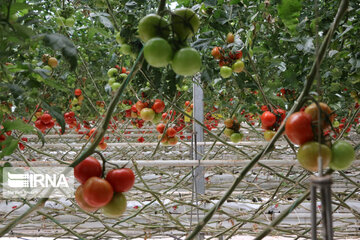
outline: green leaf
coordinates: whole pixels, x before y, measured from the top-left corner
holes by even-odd
[[[58,110],[53,107],[52,107],[44,101],[42,101],[42,107],[48,111],[51,116],[55,118],[61,127],[61,131],[64,132],[65,132],[65,121],[63,115],[60,110]]]
[[[77,51],[75,46],[71,40],[70,40],[66,37],[60,34],[46,34],[43,40],[45,44],[55,50],[60,50],[62,54],[69,63],[70,63],[72,71],[76,69],[77,65]]]
[[[100,21],[105,27],[110,28],[114,28],[112,23],[108,18],[103,16],[99,16],[99,19]]]
[[[57,90],[62,91],[67,93],[68,91],[68,89],[64,87],[64,85],[63,84],[59,84],[59,81],[56,81],[52,79],[48,78],[49,79],[44,79],[44,83],[49,86]]]
[[[0,149],[2,149],[0,153],[0,159],[4,157],[4,156],[8,156],[12,154],[16,149],[18,145],[18,140],[17,140],[11,136],[8,136],[5,141],[1,142],[0,145]],[[3,148],[1,147],[6,146]]]
[[[19,85],[13,84],[4,83],[0,83],[0,87],[4,87],[9,89],[14,97],[16,98],[21,95],[22,95],[24,91]]]
[[[3,124],[4,130],[7,131],[17,130],[22,132],[25,133],[32,133],[36,132],[36,128],[28,124],[23,121],[18,119],[18,120],[9,121],[5,121]]]
[[[36,128],[36,132],[42,143],[42,145],[43,147],[45,143],[45,139],[43,134],[40,130]]]
[[[16,2],[12,4],[10,9],[10,13],[13,14],[21,10],[28,8],[28,4],[24,3]]]
[[[298,17],[299,19],[301,8],[302,10],[302,0],[281,0],[281,2],[278,6],[278,10],[279,16],[285,25],[290,31],[294,36],[296,32],[296,27],[299,22]]]

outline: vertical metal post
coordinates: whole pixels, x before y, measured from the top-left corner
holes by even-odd
[[[316,187],[312,182],[311,187],[311,227],[312,225],[311,232],[312,240],[316,240],[317,238],[317,196],[316,198],[317,189]]]
[[[198,142],[204,142],[204,132],[202,126],[194,122],[193,126],[193,130],[196,138],[192,140],[195,141],[195,147],[194,160],[199,160],[199,165],[195,169],[195,182],[197,193],[201,194],[205,194],[205,186],[204,167],[200,165],[200,161],[204,153],[204,144],[199,145]],[[203,90],[200,84],[200,78],[195,78],[194,80],[198,79],[198,81],[193,84],[193,106],[194,104],[193,113],[193,117],[198,121],[204,124],[204,109],[203,94]]]
[[[312,226],[312,239],[315,240],[317,239],[317,230],[316,225],[317,227],[316,210],[317,212],[316,205],[316,199],[317,187],[320,191],[321,205],[321,213],[322,217],[321,217],[323,228],[322,235],[324,240],[333,240],[332,212],[331,201],[331,185],[332,183],[331,176],[315,176],[311,177],[311,206],[312,216],[311,220]]]
[[[198,205],[198,194],[205,194],[205,170],[200,161],[204,153],[204,144],[198,144],[198,142],[204,142],[204,132],[202,126],[194,121],[193,126],[193,136],[192,140],[194,148],[192,148],[194,160],[198,160],[198,165],[193,171],[193,177],[196,205]],[[193,90],[193,118],[200,122],[204,124],[204,99],[203,90],[201,86],[201,81],[199,75],[194,77]],[[204,240],[204,233],[199,233],[198,240]],[[199,209],[197,209],[197,221],[199,222],[200,218],[199,217]]]

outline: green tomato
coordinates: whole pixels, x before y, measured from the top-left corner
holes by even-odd
[[[56,17],[55,20],[55,22],[58,23],[56,24],[61,26],[64,25],[65,21],[65,18],[63,17]]]
[[[68,27],[73,27],[75,23],[75,19],[71,17],[69,19],[68,17],[65,21],[65,25]]]
[[[189,87],[188,85],[183,85],[182,87],[182,91],[188,91]]]
[[[78,103],[78,99],[77,98],[73,98],[72,103],[73,105],[77,105]]]
[[[155,111],[153,109],[149,108],[143,108],[140,112],[140,117],[145,121],[152,121],[155,117]]]
[[[126,79],[128,75],[124,73],[122,73],[121,75],[120,73],[120,78],[124,80]]]
[[[111,85],[116,82],[116,78],[112,77],[110,79],[109,77],[108,84]]]
[[[244,67],[244,62],[240,60],[237,60],[232,66],[232,70],[237,73],[239,73],[243,71]]]
[[[43,70],[45,70],[49,72],[47,73],[46,74],[50,75],[53,70],[50,66],[47,65],[43,67]]]
[[[352,145],[345,141],[340,140],[340,141],[335,142],[332,146],[332,157],[329,165],[331,169],[338,170],[344,170],[350,167],[350,166],[355,158],[355,151]]]
[[[176,52],[174,57],[172,61],[172,68],[177,75],[188,76],[192,76],[196,74],[196,73],[200,71],[202,64],[201,57],[198,51],[193,48],[187,47],[183,48]]]
[[[115,91],[121,87],[121,84],[118,82],[114,82],[111,86],[112,90]]]
[[[225,128],[224,133],[225,136],[230,137],[231,137],[231,136],[234,132],[234,130],[230,128]]]
[[[117,192],[119,193],[115,193],[112,199],[108,204],[103,207],[102,208],[102,213],[106,216],[112,218],[120,217],[126,210],[127,205],[127,201],[125,196],[123,193]]]
[[[264,139],[267,141],[271,141],[271,140],[276,133],[275,131],[270,130],[266,130],[264,133]]]
[[[162,117],[162,113],[156,113],[154,119],[151,121],[155,124],[157,124],[161,121]]]
[[[231,68],[227,66],[222,66],[220,69],[220,73],[221,77],[226,78],[227,78],[231,77],[232,73],[232,68]]]
[[[119,31],[116,35],[116,39],[117,43],[122,44],[126,43],[125,42],[125,39],[122,37],[121,36]]]
[[[107,73],[108,77],[111,78],[116,77],[116,76],[118,73],[118,69],[116,68],[110,68]]]
[[[198,17],[192,10],[187,8],[182,8],[184,9],[179,9],[174,11],[171,19],[172,23],[172,26],[173,30],[177,36],[180,40],[185,40],[191,38],[198,30],[200,25],[200,21]]]
[[[168,24],[167,23],[163,18],[156,14],[149,14],[140,20],[138,27],[139,36],[142,41],[145,42],[155,37],[160,37],[166,39],[167,39],[170,33],[170,29]]]
[[[81,106],[76,106],[75,109],[76,111],[80,111],[81,110]]]
[[[156,37],[157,38],[153,38],[146,43],[144,47],[144,57],[148,63],[150,65],[154,67],[164,67],[168,65],[172,58],[173,54],[172,48],[168,42],[165,39]]]
[[[332,156],[331,150],[329,147],[323,144],[320,145],[320,154],[319,151],[319,144],[318,142],[310,141],[311,142],[307,142],[300,147],[297,154],[297,158],[300,164],[306,169],[310,171],[317,171],[318,169],[318,158],[321,153],[322,159],[322,161],[323,169],[327,167],[331,159],[331,154]]]
[[[233,143],[237,143],[241,141],[243,137],[243,134],[239,133],[232,133],[230,139]]]
[[[122,44],[120,50],[122,53],[126,55],[130,55],[132,52],[131,46],[127,44]]]

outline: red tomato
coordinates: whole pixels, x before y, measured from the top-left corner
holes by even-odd
[[[177,132],[174,128],[171,127],[167,129],[166,133],[168,137],[174,137],[175,136]]]
[[[41,120],[37,120],[36,122],[35,120],[35,127],[42,131],[43,130],[45,130],[46,126],[45,125]]]
[[[125,67],[122,67],[121,73],[126,73],[127,71]]]
[[[314,135],[312,129],[311,121],[312,121],[311,115],[308,114],[304,112],[296,112],[291,115],[286,122],[285,128],[285,132],[288,137],[294,144],[301,145],[309,141],[313,140]]]
[[[189,106],[190,102],[191,101],[186,101],[185,104],[185,106]]]
[[[55,123],[54,120],[51,119],[49,123],[45,124],[46,128],[50,128],[54,127]]]
[[[75,96],[79,96],[83,94],[82,93],[81,89],[75,89],[75,94],[74,92]]]
[[[75,114],[74,112],[68,112],[64,114],[64,117],[67,118],[72,118],[76,115]]]
[[[165,128],[165,125],[163,123],[159,123],[156,128],[157,131],[162,134]]]
[[[137,112],[137,108],[136,105],[132,105],[131,110],[133,112]]]
[[[90,156],[86,158],[74,168],[74,175],[77,180],[82,184],[83,184],[90,178],[96,176],[96,177],[100,177],[102,173],[102,168],[100,162],[95,158]]]
[[[236,56],[235,54],[236,58],[237,59],[241,59],[243,54],[241,50],[237,50],[239,51],[236,51]]]
[[[50,114],[45,113],[45,114],[42,115],[41,118],[42,123],[46,125],[47,124],[51,121],[49,120],[52,120],[52,118]]]
[[[153,110],[157,113],[161,113],[165,108],[165,103],[163,101],[159,100],[160,101],[155,101],[155,102],[152,107]]]
[[[0,142],[5,141],[6,137],[6,136],[2,134],[1,136],[0,134]]]
[[[141,112],[142,109],[145,108],[145,104],[139,100],[135,105],[136,105],[136,108],[138,112]]]
[[[261,121],[263,126],[266,127],[270,127],[274,125],[276,121],[276,116],[272,113],[269,111],[265,111],[261,116]]]
[[[221,57],[221,51],[220,53],[221,48],[220,47],[216,47],[216,45],[212,50],[211,52],[212,56],[216,59],[220,59]]]
[[[135,181],[135,176],[132,170],[128,168],[124,168],[120,169],[114,169],[108,172],[106,179],[109,182],[113,188],[115,192],[126,192],[130,190],[133,186]]]
[[[113,196],[114,192],[112,187],[110,183],[104,179],[97,177],[92,177],[87,180],[83,186],[83,195],[85,202],[91,206],[92,207],[102,207],[109,203],[111,200]]]
[[[242,51],[240,50],[237,51],[233,53],[231,50],[229,53],[229,57],[232,59],[238,59],[242,58]]]
[[[85,201],[83,195],[83,185],[80,185],[77,189],[75,193],[75,199],[80,208],[84,210],[89,212],[93,212],[97,210],[99,208],[95,207],[92,207],[88,204]]]

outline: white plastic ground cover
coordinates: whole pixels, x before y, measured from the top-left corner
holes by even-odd
[[[138,167],[142,168],[142,176],[151,189],[160,193],[164,205],[169,213],[180,220],[184,225],[189,226],[192,218],[192,223],[196,222],[196,210],[190,212],[191,186],[191,175],[187,184],[182,184],[174,190],[166,194],[161,194],[168,188],[175,185],[179,179],[196,165],[196,161],[188,162],[190,142],[179,143],[174,147],[165,147],[160,145],[156,158],[150,159],[157,142],[143,143],[109,142],[109,147],[103,153],[111,163],[132,165],[131,160],[124,160],[129,156],[134,154]],[[237,217],[231,222],[228,215],[217,213],[209,224],[204,229],[209,232],[215,232],[222,231],[238,223],[236,219],[249,219],[258,208],[267,201],[282,179],[258,165],[242,180],[229,200],[220,209]],[[243,160],[230,148],[218,142],[210,154],[219,154],[213,159],[209,158],[202,162],[207,165],[205,175],[207,179],[206,186],[206,195],[199,197],[199,207],[209,209],[224,193],[234,180],[237,174],[250,160]],[[139,236],[139,232],[146,231],[147,225],[158,224],[165,227],[170,226],[169,231],[155,232],[152,237],[146,239],[175,239],[173,238],[164,238],[170,234],[177,236],[184,236],[183,232],[173,230],[175,224],[167,219],[158,203],[154,202],[148,208],[145,213],[119,225],[120,231],[129,236]],[[345,203],[352,208],[352,212],[342,207],[333,214],[334,222],[334,227],[341,227],[341,231],[335,231],[339,239],[354,239],[346,236],[360,236],[360,222],[358,216],[360,211],[359,192]],[[62,233],[66,233],[49,220],[40,215],[35,214],[13,229],[10,236],[57,236]],[[294,166],[289,177],[297,181],[297,175],[304,175],[303,169],[299,167],[294,155],[285,142],[279,141],[276,145],[277,152],[268,159],[264,158],[260,162],[285,175],[288,169]],[[61,223],[69,227],[81,222],[89,216],[82,212],[68,200],[64,199],[57,205],[49,201],[41,211],[51,214]],[[77,137],[69,138],[63,135],[64,139],[69,140],[68,145],[56,143],[61,139],[52,138],[41,150],[46,152],[70,162],[79,151],[85,140],[77,141]],[[294,234],[310,227],[310,206],[307,199],[287,217],[278,227],[287,230],[292,230]],[[296,197],[283,201],[288,197],[280,195],[295,184],[287,183],[286,187],[282,187],[282,192],[273,199],[276,204],[271,204],[256,220],[263,222],[267,225],[288,207],[292,204]],[[89,221],[76,227],[76,232],[89,238],[89,231],[95,234],[101,232],[104,228],[103,224],[114,224],[116,220],[104,218],[100,211],[95,214],[103,223],[91,218]],[[128,195],[128,210],[119,220],[124,219],[135,212],[135,207],[142,207],[152,199],[150,195],[137,189],[133,189]],[[4,216],[9,213],[12,219],[27,210],[27,206],[20,207],[21,202],[8,202],[0,201],[0,217]],[[334,193],[350,193],[356,186],[335,173],[333,177],[334,182],[333,189]],[[255,142],[245,141],[233,145],[252,154],[256,154],[266,143],[259,136]],[[39,158],[31,164],[58,164],[53,158],[35,153],[27,149],[23,152]],[[247,222],[239,233],[256,235],[264,226],[255,231],[256,225]],[[353,164],[355,171],[346,173],[355,183],[359,184],[359,161]],[[25,164],[21,158],[10,157],[13,163]],[[253,236],[241,235],[230,239],[253,239]],[[283,240],[294,238],[269,237],[268,240],[279,239]],[[206,140],[205,148],[209,149],[213,142]],[[162,177],[162,170],[167,167],[168,176]],[[111,233],[107,239],[118,239],[115,233]],[[178,199],[182,200],[185,204],[174,207]],[[137,180],[136,186],[144,189],[144,185]],[[0,222],[0,228],[11,219],[5,218],[4,222]],[[300,181],[303,185],[308,186],[308,181]],[[297,187],[296,191],[302,192],[303,188]],[[200,212],[198,216],[202,219],[204,212]],[[27,143],[32,146],[34,138]],[[318,202],[319,216],[321,206]],[[75,149],[68,152],[74,145]],[[65,236],[72,237],[68,232]],[[110,140],[115,137],[110,135]],[[338,205],[334,204],[333,209]]]

